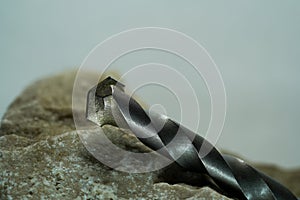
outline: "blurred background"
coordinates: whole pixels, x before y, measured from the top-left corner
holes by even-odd
[[[69,69],[77,69],[88,54],[96,45],[112,35],[131,28],[151,26],[170,28],[187,34],[203,45],[218,66],[223,78],[227,94],[227,115],[225,125],[217,146],[221,148],[237,154],[253,162],[274,163],[284,167],[291,168],[300,166],[300,155],[298,150],[300,142],[300,80],[299,76],[300,72],[300,1],[277,1],[271,0],[261,1],[257,0],[249,1],[187,1],[183,2],[165,1],[83,1],[71,0],[60,1],[56,0],[50,1],[31,0],[25,1],[8,1],[2,0],[0,4],[0,57],[1,61],[0,76],[1,91],[0,116],[2,117],[9,105],[22,90],[34,80]],[[121,74],[127,71],[136,65],[151,62],[165,63],[181,72],[192,82],[199,80],[189,68],[188,64],[173,55],[163,52],[149,50],[128,55],[112,64],[111,68],[119,70]],[[144,88],[140,98],[149,103],[160,103],[165,107],[166,113],[176,119],[178,118],[178,105],[171,93],[156,87]],[[201,125],[198,131],[201,133],[207,129],[210,108],[209,97],[204,84],[198,84],[196,89],[201,109]]]

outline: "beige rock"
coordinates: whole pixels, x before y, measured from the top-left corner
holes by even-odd
[[[111,169],[92,157],[82,144],[79,138],[73,122],[71,104],[73,83],[76,72],[67,72],[38,81],[29,86],[11,105],[2,120],[0,131],[0,199],[111,199],[219,199],[229,199],[208,186],[203,176],[184,171],[175,164],[158,171],[139,174],[131,174]],[[116,127],[107,125],[103,127],[105,134],[111,141],[120,147],[135,152],[146,152],[151,151],[142,144],[129,132]],[[260,169],[279,179],[294,191],[296,195],[300,195],[300,184],[299,171],[286,171],[278,168],[261,166]],[[88,90],[83,83],[82,90]],[[86,73],[87,77],[94,75],[91,73]]]

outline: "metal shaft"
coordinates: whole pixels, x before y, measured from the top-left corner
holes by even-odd
[[[124,92],[123,85],[109,77],[90,90],[88,95],[87,118],[100,126],[107,124],[117,125],[130,129],[142,143],[155,151],[157,150],[162,155],[174,161],[187,170],[202,173],[207,175],[211,178],[211,182],[222,190],[228,196],[240,199],[255,200],[297,200],[297,198],[285,187],[273,179],[252,167],[243,161],[230,155],[221,154],[215,147],[202,137],[165,116],[159,115],[149,116],[136,100],[129,96]],[[205,155],[201,155],[201,150],[204,150]]]

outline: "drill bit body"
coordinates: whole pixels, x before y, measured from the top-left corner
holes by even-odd
[[[88,94],[87,114],[87,118],[100,126],[107,124],[115,125],[124,128],[130,129],[142,143],[163,156],[174,161],[186,170],[208,175],[212,183],[227,195],[238,199],[257,200],[297,200],[297,198],[285,187],[276,181],[237,158],[230,155],[222,154],[212,145],[202,137],[167,117],[162,115],[149,116],[136,100],[125,93],[123,85],[109,77],[91,89]],[[201,156],[201,150],[204,150],[205,154]]]

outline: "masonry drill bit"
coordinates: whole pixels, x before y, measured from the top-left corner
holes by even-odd
[[[211,144],[207,140],[176,122],[163,115],[159,115],[149,116],[137,101],[124,92],[124,86],[112,78],[108,77],[90,90],[88,94],[87,115],[88,120],[93,122],[100,126],[107,124],[116,125],[130,129],[141,142],[153,150],[177,163],[186,170],[205,174],[209,176],[211,182],[219,188],[227,195],[234,198],[250,200],[297,200],[297,198],[285,187],[270,177],[266,175],[239,159],[230,155],[222,154]],[[200,148],[208,149],[210,151],[204,156],[200,156]]]

